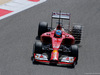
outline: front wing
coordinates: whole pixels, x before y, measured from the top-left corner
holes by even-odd
[[[54,62],[56,61],[50,61],[46,55],[40,54],[35,54],[34,52],[34,59],[36,62],[45,63],[47,64],[54,63],[58,65],[69,65],[74,64],[75,60],[76,62],[76,57],[66,56],[59,58],[59,61]]]

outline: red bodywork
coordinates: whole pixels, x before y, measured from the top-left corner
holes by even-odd
[[[63,35],[59,38],[56,38],[55,35],[55,31],[57,30],[54,30],[50,32],[43,33],[41,36],[41,41],[44,43],[48,44],[52,44],[53,51],[51,52],[51,56],[50,61],[39,61],[41,62],[48,62],[49,63],[51,61],[55,61],[59,63],[57,64],[74,64],[72,63],[59,62],[59,51],[58,51],[60,47],[61,43],[63,45],[67,45],[65,46],[69,45],[73,45],[75,41],[75,38],[71,35],[67,33],[63,30],[61,28],[62,34]],[[74,62],[75,60],[77,58],[74,58]],[[36,60],[38,61],[40,60]]]
[[[62,47],[61,49],[62,46],[69,47],[70,47],[70,46],[75,44],[75,38],[69,33],[71,32],[70,29],[70,13],[63,13],[60,11],[61,12],[56,13],[58,12],[53,12],[52,14],[51,25],[50,29],[48,28],[47,27],[47,31],[51,31],[50,32],[46,32],[46,31],[46,29],[43,30],[43,27],[42,30],[45,31],[45,34],[43,31],[43,33],[40,37],[40,34],[39,34],[41,42],[46,45],[50,45],[50,48],[49,49],[45,48],[42,48],[44,51],[40,53],[34,53],[34,55],[35,61],[39,62],[48,63],[65,64],[74,64],[74,63],[77,59],[76,57],[70,56],[70,52],[69,55],[63,51]],[[65,30],[67,31],[66,33],[63,27],[63,20],[67,20],[69,21],[68,25],[68,29]],[[52,25],[53,19],[58,19],[58,23],[57,27],[53,30],[51,29],[53,29]],[[62,33],[61,37],[57,38],[55,35],[56,30],[61,30],[62,32]],[[46,54],[46,50],[47,52],[47,57]],[[51,50],[51,46],[52,44],[52,48]],[[42,54],[45,53],[44,55]],[[62,56],[65,55],[64,57]],[[51,51],[48,51],[49,50]]]

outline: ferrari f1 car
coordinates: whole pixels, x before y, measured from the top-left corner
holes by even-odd
[[[61,11],[59,12],[53,12],[51,18],[51,27],[48,27],[48,23],[46,22],[41,22],[39,23],[38,32],[38,36],[40,37],[40,41],[35,42],[33,50],[33,55],[32,59],[33,63],[39,63],[37,62],[44,63],[52,64],[63,65],[69,65],[73,67],[77,64],[78,58],[78,48],[77,44],[80,44],[81,40],[82,26],[80,25],[75,25],[71,27],[70,24],[70,13],[62,13]],[[53,27],[54,23],[53,25],[53,20],[57,20],[57,25],[55,28]],[[64,25],[64,21],[66,21],[66,23],[67,23],[68,20],[68,24],[67,24]],[[67,27],[64,27],[65,26]]]

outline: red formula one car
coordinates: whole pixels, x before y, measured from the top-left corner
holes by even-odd
[[[59,12],[53,12],[52,15],[51,23],[51,27],[49,27],[48,28],[48,23],[44,22],[40,22],[39,24],[38,33],[39,38],[40,36],[40,41],[35,42],[33,50],[33,55],[32,59],[33,63],[38,63],[38,62],[51,64],[64,65],[72,65],[70,66],[74,67],[78,60],[78,48],[77,44],[79,44],[81,40],[82,26],[80,25],[75,25],[71,27],[70,24],[70,13],[62,13],[61,11]],[[52,24],[54,19],[55,19],[59,22],[57,22],[57,27],[55,28],[52,27],[54,25]],[[68,25],[66,24],[65,23],[66,29],[64,27],[64,21],[68,21]]]

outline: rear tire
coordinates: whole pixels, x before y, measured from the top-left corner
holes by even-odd
[[[74,27],[73,25],[72,34],[74,36],[75,40],[75,44],[80,44],[81,40],[82,28],[83,27],[79,25],[75,25]]]
[[[38,32],[38,36],[40,37],[43,33],[48,32],[48,23],[46,22],[41,22],[39,23]]]

